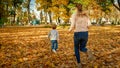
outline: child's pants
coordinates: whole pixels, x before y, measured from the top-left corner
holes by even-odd
[[[79,51],[86,52],[87,52],[86,43],[87,45],[88,37],[88,31],[84,32],[75,32],[74,35],[74,49],[76,58],[78,63],[80,63],[80,56]]]
[[[51,44],[52,51],[54,49],[55,51],[58,47],[58,44],[57,40],[51,40],[52,46]]]

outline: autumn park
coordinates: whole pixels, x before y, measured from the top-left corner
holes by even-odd
[[[120,0],[0,0],[0,68],[120,68]],[[86,47],[91,50],[91,51],[95,59],[91,60],[88,59],[86,54],[82,52],[78,52],[80,53],[80,58],[82,67],[78,67],[75,51],[74,40],[74,31],[68,32],[70,28],[72,22],[71,21],[71,15],[76,12],[76,9],[75,4],[79,4],[78,3],[82,4],[83,11],[86,13],[90,20],[90,24],[91,24],[88,29],[88,39]],[[59,34],[58,49],[54,52],[51,46],[53,44],[49,38],[49,33],[52,29],[53,24],[57,25],[56,30],[57,30]]]

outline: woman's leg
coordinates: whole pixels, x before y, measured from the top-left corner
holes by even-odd
[[[58,48],[58,43],[56,39],[55,41],[55,50],[59,49]]]
[[[51,40],[51,48],[53,51],[54,47],[54,40]]]
[[[86,43],[87,45],[87,40],[81,39],[80,42],[80,50],[83,52],[87,52]]]
[[[80,63],[80,59],[79,46],[79,41],[76,35],[78,34],[74,35],[74,48],[75,54],[77,61],[77,63]]]
[[[87,52],[87,48],[86,47],[88,39],[88,32],[83,32],[79,35],[81,36],[80,41],[80,50],[83,52]]]
[[[80,49],[81,51],[86,53],[88,55],[88,59],[91,60],[93,59],[93,56],[91,51],[89,51],[91,50],[86,48],[86,47],[88,39],[88,32],[84,32],[82,36],[84,37],[81,39],[80,45]]]

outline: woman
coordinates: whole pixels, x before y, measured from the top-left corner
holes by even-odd
[[[90,22],[89,18],[82,10],[82,5],[80,4],[76,4],[77,11],[75,11],[77,12],[73,14],[71,18],[71,25],[69,31],[70,33],[73,29],[74,31],[74,44],[75,54],[77,61],[79,67],[81,67],[80,57],[79,50],[83,52],[87,53],[89,59],[92,59],[92,54],[89,49],[86,48],[86,46],[88,39],[88,25]]]

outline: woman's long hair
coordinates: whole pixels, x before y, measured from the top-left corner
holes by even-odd
[[[76,3],[76,5],[78,12],[82,12],[82,4]]]
[[[77,16],[87,16],[86,13],[83,12],[82,8],[82,4],[78,3],[76,3],[77,11]]]

